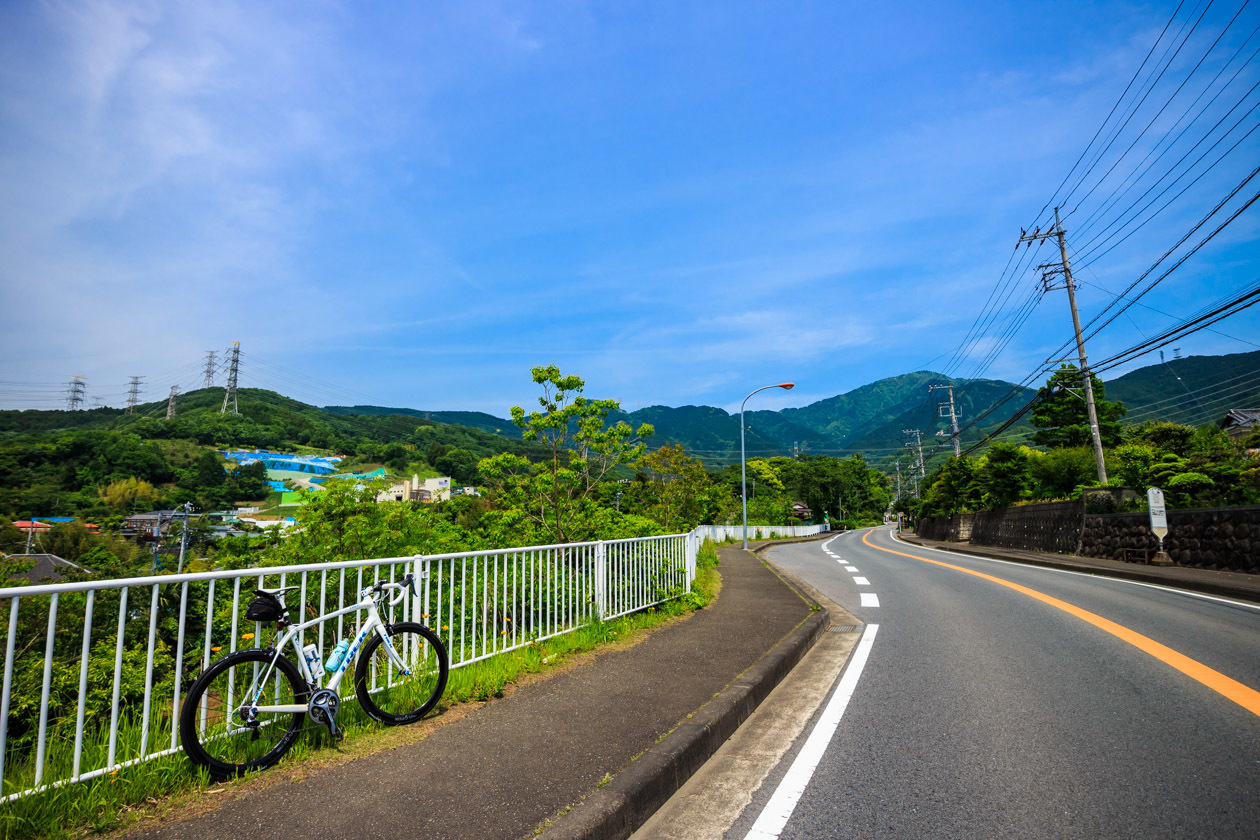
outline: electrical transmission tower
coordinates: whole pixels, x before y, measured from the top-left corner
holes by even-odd
[[[1075,334],[1078,356],[1083,383],[1087,414],[1095,457],[1099,483],[1105,486],[1108,482],[1092,383],[1092,374],[1089,370],[1075,294],[1075,287],[1065,243],[1065,231],[1061,224],[1059,208],[1055,207],[1055,229],[1044,232],[1037,230],[1030,234],[1022,230],[1018,243],[1040,241],[1053,237],[1057,239],[1060,253],[1060,263],[1041,266],[1043,287],[1046,292],[1063,287],[1067,290]],[[1054,278],[1062,275],[1062,285],[1057,285]]]
[[[211,349],[207,354],[206,364],[204,372],[204,378],[203,387],[208,388],[213,387],[214,374],[216,370],[217,352]]]
[[[903,433],[907,438],[914,437],[913,441],[906,441],[905,447],[917,451],[918,461],[917,459],[918,475],[914,477],[914,494],[916,498],[919,496],[919,489],[920,481],[925,478],[925,472],[921,438],[921,431],[918,429],[903,429]]]
[[[929,384],[929,394],[939,389],[947,389],[949,398],[948,403],[938,403],[939,416],[944,417],[947,408],[950,422],[950,436],[952,440],[955,457],[960,457],[961,453],[958,420],[958,415],[955,406],[952,383],[946,384]]]
[[[168,399],[166,418],[168,421],[175,416],[176,406],[176,400],[179,395],[179,389],[177,385],[172,385]]]
[[[139,400],[140,388],[143,377],[135,376],[131,376],[129,383],[129,390],[127,400],[127,406],[125,413],[129,415],[134,413],[134,409]]]
[[[86,391],[86,385],[83,376],[73,376],[68,386],[67,397],[67,409],[71,411],[78,410],[82,405]]]
[[[239,349],[240,341],[235,341],[230,351],[230,357],[228,375],[223,405],[221,409],[221,414],[227,414],[230,404],[232,414],[238,414],[237,401],[237,392],[239,361]]]

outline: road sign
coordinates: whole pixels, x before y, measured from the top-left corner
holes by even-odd
[[[1159,540],[1161,551],[1163,545],[1163,541],[1168,532],[1166,509],[1163,493],[1159,488],[1148,488],[1148,502],[1151,530]]]

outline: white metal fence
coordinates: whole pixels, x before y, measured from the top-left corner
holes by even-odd
[[[791,538],[812,536],[829,531],[831,526],[825,524],[788,526],[784,525],[747,525],[747,535],[749,539]],[[701,525],[694,532],[702,539],[708,539],[717,542],[724,542],[743,539],[744,529],[743,525]]]
[[[389,621],[417,620],[435,629],[448,646],[452,669],[576,629],[588,621],[625,615],[686,593],[694,579],[701,533],[484,551],[20,587],[0,589],[0,626],[7,626],[0,705],[0,803],[56,786],[93,778],[179,750],[178,721],[181,693],[211,661],[239,647],[261,647],[264,627],[243,617],[255,588],[300,587],[285,600],[292,614],[310,619],[354,603],[363,587],[417,573],[419,593],[389,611]],[[317,644],[322,659],[340,639],[357,632],[356,618],[341,615],[297,642]]]

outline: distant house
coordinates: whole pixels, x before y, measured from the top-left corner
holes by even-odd
[[[72,571],[90,572],[94,570],[52,554],[33,554],[20,554],[6,555],[5,560],[33,562],[33,566],[29,570],[12,575],[13,577],[25,580],[33,584],[45,581],[56,582]]]
[[[134,537],[139,536],[152,537],[159,526],[164,535],[179,512],[172,510],[159,510],[134,515],[126,518],[121,525],[121,535],[128,537]]]
[[[1260,425],[1260,409],[1232,409],[1220,422],[1220,426],[1232,440],[1236,442],[1247,436]]]
[[[399,482],[386,489],[379,492],[376,497],[376,502],[397,501],[414,501],[429,502],[441,500],[449,500],[452,492],[450,477],[429,478],[422,481],[415,474],[411,479]]]
[[[811,510],[808,505],[802,502],[791,502],[791,516],[802,521],[808,521],[812,520],[813,515]]]

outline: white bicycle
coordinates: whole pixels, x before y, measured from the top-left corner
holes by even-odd
[[[442,695],[449,673],[448,654],[435,632],[416,622],[390,623],[382,620],[378,606],[388,591],[398,592],[388,603],[392,607],[416,592],[414,576],[409,574],[397,583],[380,583],[362,590],[359,602],[300,624],[292,624],[282,598],[297,587],[258,590],[246,613],[246,619],[275,622],[279,637],[272,647],[237,650],[213,662],[192,685],[180,711],[180,729],[183,749],[195,764],[206,767],[214,778],[223,779],[272,766],[296,742],[308,714],[316,725],[325,727],[335,742],[343,736],[336,722],[342,699],[337,689],[354,661],[354,692],[362,708],[373,718],[390,726],[417,722],[434,707]],[[326,684],[321,684],[324,668],[317,657],[307,658],[296,644],[300,633],[327,620],[366,609],[368,616],[338,662],[332,663]],[[298,654],[295,662],[281,654],[290,643]]]

